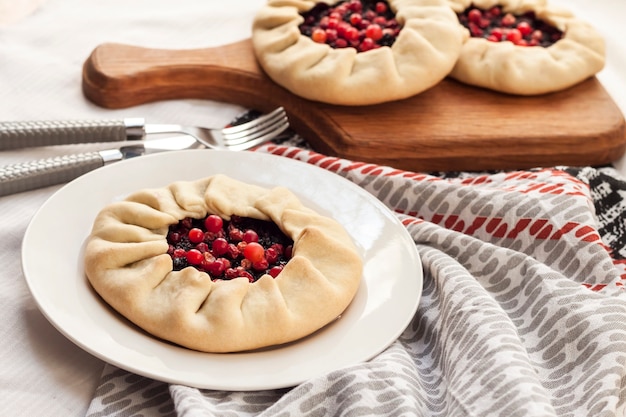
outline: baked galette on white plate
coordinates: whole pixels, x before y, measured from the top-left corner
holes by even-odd
[[[238,181],[222,174],[193,181],[181,181],[162,188],[141,190],[102,209],[96,218],[86,244],[84,262],[86,275],[93,288],[116,311],[147,332],[157,337],[194,350],[209,352],[235,352],[272,346],[294,341],[311,334],[338,318],[351,302],[360,284],[363,266],[355,244],[347,232],[338,222],[307,207],[289,190],[283,187],[267,188]]]
[[[535,95],[559,91],[575,85],[596,74],[605,66],[605,43],[599,32],[590,25],[562,8],[548,5],[547,1],[537,0],[447,0],[457,15],[465,34],[465,41],[456,64],[450,73],[451,77],[461,82],[501,92],[519,95]]]
[[[269,0],[255,16],[252,35],[253,49],[260,65],[270,78],[296,95],[312,100],[341,105],[368,105],[407,98],[430,88],[445,78],[457,60],[463,40],[463,32],[454,13],[444,0],[349,0],[345,1],[327,0],[318,2],[306,0]]]

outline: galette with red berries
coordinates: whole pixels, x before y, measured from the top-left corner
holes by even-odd
[[[284,187],[266,188],[236,180],[223,174],[192,181],[176,182],[162,188],[141,190],[103,208],[95,219],[85,247],[84,265],[87,277],[93,288],[113,309],[150,334],[190,349],[207,352],[238,352],[291,342],[311,334],[339,317],[351,302],[360,284],[363,265],[356,246],[347,232],[338,222],[307,207],[291,191]]]
[[[259,64],[271,79],[296,95],[312,100],[339,105],[367,105],[402,99],[419,93],[433,86],[446,77],[458,58],[463,39],[463,33],[453,12],[444,0],[321,0],[317,2],[308,0],[269,0],[255,16],[252,31],[253,48]]]
[[[544,0],[449,0],[451,7],[457,14],[460,24],[465,30],[465,41],[458,60],[449,76],[464,83],[506,93],[521,95],[536,95],[562,90],[579,83],[599,72],[605,64],[605,45],[602,37],[591,25],[577,18],[568,11],[549,5]]]

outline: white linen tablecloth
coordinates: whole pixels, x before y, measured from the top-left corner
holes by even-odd
[[[250,393],[204,392],[187,387],[172,386],[134,376],[104,363],[79,349],[52,327],[36,307],[24,280],[20,262],[21,238],[35,211],[60,187],[53,187],[0,198],[1,251],[0,292],[1,313],[0,376],[1,416],[72,416],[93,415],[138,415],[279,415],[330,412],[341,406],[340,398],[380,409],[360,412],[393,415],[394,411],[419,410],[428,415],[498,415],[508,404],[522,415],[624,415],[626,315],[624,296],[619,284],[622,268],[609,251],[595,253],[603,245],[573,238],[551,258],[554,242],[536,243],[532,234],[505,241],[484,228],[454,230],[454,225],[472,218],[467,211],[443,211],[451,218],[439,218],[441,211],[426,212],[397,205],[401,194],[386,193],[387,187],[407,188],[406,180],[398,176],[382,180],[358,170],[340,171],[400,212],[417,244],[426,267],[427,284],[423,296],[429,308],[421,311],[405,334],[385,352],[367,365],[321,377],[291,390]],[[245,109],[206,100],[178,100],[148,104],[129,109],[107,111],[85,100],[80,87],[82,63],[96,46],[108,41],[160,48],[189,48],[221,45],[249,37],[252,17],[264,0],[199,1],[131,0],[52,0],[26,1],[0,0],[0,120],[29,120],[142,117],[152,122],[223,126]],[[604,212],[605,218],[597,220],[593,203],[603,196],[592,196],[584,186],[586,180],[626,174],[623,158],[615,163],[617,171],[580,170],[573,173],[580,179],[562,184],[568,197],[524,200],[507,187],[503,174],[485,177],[492,186],[465,188],[466,178],[441,179],[434,177],[413,179],[423,194],[433,192],[459,203],[468,189],[476,193],[467,208],[478,210],[482,201],[515,195],[519,204],[538,205],[536,217],[553,219],[559,227],[566,227],[573,221],[588,226],[593,237],[619,213]],[[626,3],[621,0],[552,0],[594,24],[607,40],[607,67],[597,76],[626,114],[626,49],[622,42]],[[505,325],[494,326],[495,338],[484,340],[485,344],[467,343],[476,350],[461,351],[463,345],[452,346],[456,330],[433,328],[433,316],[449,314],[483,331],[493,318],[503,318]],[[498,275],[499,268],[517,269],[531,280],[518,286],[520,300],[535,300],[532,309],[524,310],[522,305],[503,305],[511,294],[496,286],[509,276]],[[0,158],[2,164],[98,147],[80,145],[4,152]],[[477,356],[496,361],[475,366],[472,375],[455,375],[455,362]],[[573,256],[580,256],[588,250],[590,266],[571,269],[567,261]],[[513,373],[484,373],[488,366],[509,361]],[[444,349],[438,363],[418,363],[431,349]],[[560,319],[569,327],[537,326],[547,314]],[[462,298],[474,297],[475,311],[464,309],[444,311],[442,306],[467,307]],[[537,172],[539,182],[553,182],[557,170]],[[483,255],[478,264],[467,257],[478,244]],[[418,205],[432,208],[441,200],[424,198]],[[478,385],[495,388],[488,396],[478,396]],[[576,205],[577,212],[562,211],[566,201]],[[575,356],[589,354],[589,361],[577,362]],[[450,339],[416,338],[417,333]],[[296,157],[307,159],[312,155],[294,150]],[[611,248],[611,234],[604,234],[604,244]],[[280,148],[265,147],[261,151],[280,153]],[[509,397],[499,390],[508,388],[515,394]],[[453,392],[445,387],[465,388]],[[625,210],[617,203],[613,210]],[[533,351],[524,350],[535,342]],[[617,195],[626,195],[618,186]],[[593,189],[602,194],[603,186]],[[362,392],[355,388],[370,386]]]

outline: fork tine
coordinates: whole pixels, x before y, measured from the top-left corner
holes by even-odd
[[[268,134],[280,128],[285,124],[288,124],[288,121],[286,117],[283,118],[272,122],[272,123],[250,129],[245,135],[239,134],[232,137],[224,136],[223,139],[223,143],[227,146],[232,145],[236,145],[250,141]]]
[[[272,120],[277,117],[286,116],[285,111],[283,107],[279,107],[269,113],[262,115],[255,119],[245,123],[233,126],[225,127],[227,128],[222,129],[222,135],[229,135],[247,131],[247,130],[256,126],[260,124],[263,124],[267,121]]]
[[[273,128],[273,126],[283,122],[288,119],[285,113],[278,113],[270,118],[266,118],[261,122],[251,126],[247,129],[242,131],[232,133],[232,132],[222,133],[222,136],[225,143],[230,143],[235,144],[252,136],[257,136]]]
[[[241,151],[249,149],[259,145],[263,143],[268,142],[275,138],[282,133],[289,127],[289,123],[285,120],[282,124],[275,128],[270,132],[262,136],[259,136],[254,138],[250,138],[246,141],[235,144],[229,144],[225,146],[227,149],[235,151]]]

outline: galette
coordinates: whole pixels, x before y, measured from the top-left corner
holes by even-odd
[[[292,342],[311,334],[338,318],[352,301],[360,284],[363,265],[357,247],[348,233],[337,221],[304,205],[294,193],[285,187],[266,188],[236,180],[223,174],[192,181],[175,182],[165,187],[141,190],[120,201],[110,203],[98,213],[85,246],[84,264],[87,277],[95,291],[116,311],[147,332],[159,338],[195,350],[207,352],[237,352]]]
[[[271,79],[296,95],[312,100],[339,105],[368,105],[407,98],[430,88],[447,76],[457,60],[463,40],[463,33],[455,14],[444,0],[327,0],[318,2],[307,0],[269,0],[255,16],[252,31],[253,50],[261,67]]]
[[[575,85],[596,74],[605,66],[605,43],[599,32],[590,25],[564,9],[552,6],[541,0],[449,0],[451,7],[457,14],[460,25],[464,28],[465,40],[459,58],[449,76],[464,83],[506,93],[521,95],[535,95],[559,91]]]

